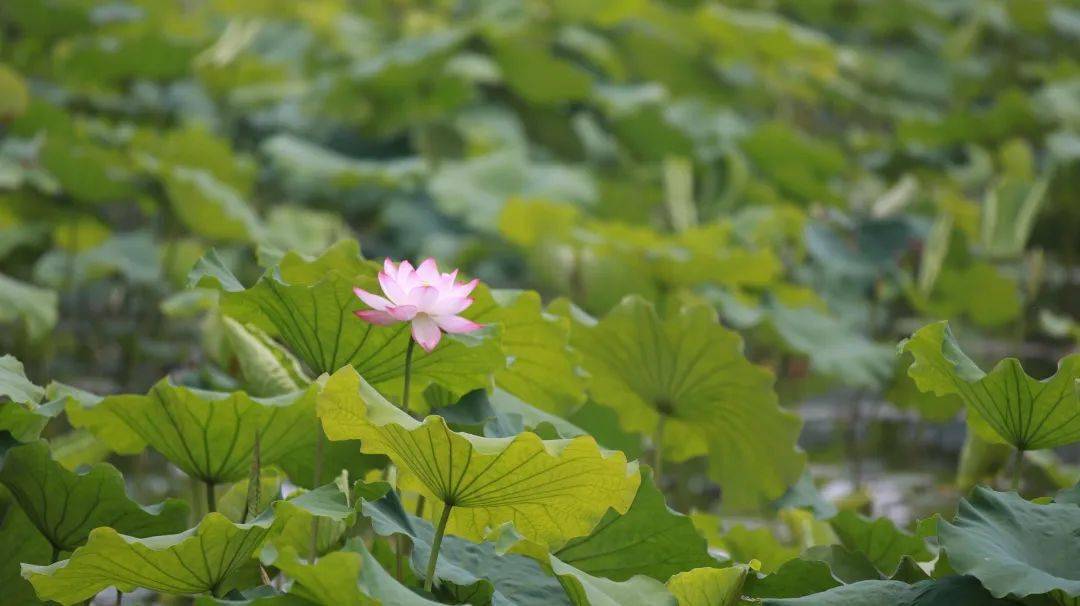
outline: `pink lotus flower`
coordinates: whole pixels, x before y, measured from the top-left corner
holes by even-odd
[[[458,315],[472,304],[473,299],[469,296],[479,281],[475,279],[467,283],[456,283],[457,271],[440,274],[435,259],[425,259],[416,270],[408,261],[403,261],[397,266],[387,258],[378,278],[385,297],[354,287],[354,293],[372,309],[355,311],[359,318],[372,324],[389,325],[401,322],[411,322],[412,337],[428,352],[432,351],[438,344],[444,331],[448,333],[467,333],[478,329],[483,326]]]

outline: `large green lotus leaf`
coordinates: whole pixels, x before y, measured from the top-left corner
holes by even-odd
[[[911,556],[917,560],[929,560],[932,556],[922,538],[902,531],[888,518],[880,518],[871,520],[849,511],[842,511],[829,522],[841,543],[849,549],[860,552],[880,571],[886,575],[894,574],[904,556]]]
[[[584,572],[622,582],[640,573],[664,582],[675,573],[716,565],[716,560],[709,555],[705,539],[699,534],[690,518],[674,511],[667,506],[664,496],[653,482],[652,471],[643,466],[641,473],[642,479],[636,496],[629,510],[622,515],[610,510],[588,536],[573,539],[554,553],[560,560]]]
[[[514,553],[499,555],[495,544],[488,542],[475,543],[447,535],[441,544],[435,575],[439,590],[462,602],[491,604],[495,606],[556,606],[569,603],[559,582],[542,569],[537,560]],[[365,501],[362,506],[364,515],[370,518],[375,532],[383,536],[406,535],[413,544],[410,561],[413,571],[417,574],[425,573],[435,530],[430,522],[405,513],[395,492],[375,501]]]
[[[4,600],[11,604],[28,605],[39,604],[32,587],[20,574],[22,563],[43,565],[51,563],[52,548],[48,541],[38,530],[18,505],[6,496],[0,495],[0,544],[4,545],[4,549],[0,550],[0,584],[4,589]]]
[[[58,296],[56,292],[29,284],[0,274],[0,323],[22,322],[30,341],[36,341],[50,332],[56,324],[58,317]]]
[[[1022,597],[1059,591],[1070,597],[1080,596],[1080,572],[1075,564],[1080,560],[1080,543],[1075,539],[1080,532],[1080,508],[1073,504],[1054,503],[1039,505],[1024,500],[1015,493],[1001,493],[977,486],[969,498],[961,501],[957,517],[952,523],[942,520],[938,523],[938,536],[943,548],[947,551],[950,565],[959,573],[975,576],[996,597],[1013,596]]]
[[[585,381],[576,370],[576,354],[569,348],[570,324],[569,319],[544,312],[539,294],[533,291],[492,291],[490,298],[482,291],[477,293],[471,313],[471,318],[478,322],[497,324],[501,327],[501,346],[508,359],[507,367],[495,373],[496,385],[541,410],[564,416],[571,413],[583,403],[585,398]]]
[[[955,394],[1005,441],[1020,450],[1035,450],[1058,447],[1080,440],[1080,396],[1076,385],[1080,375],[1080,355],[1070,355],[1060,360],[1057,372],[1050,378],[1040,381],[1028,376],[1017,359],[1009,358],[1000,361],[989,374],[985,373],[962,352],[947,322],[938,322],[922,328],[901,344],[903,350],[912,353],[915,361],[907,371],[920,389],[940,395]]]
[[[254,398],[243,392],[212,392],[175,385],[166,377],[157,383],[146,395],[122,395],[105,397],[96,403],[77,402],[67,408],[73,425],[87,427],[118,452],[131,452],[132,434],[161,453],[192,477],[214,483],[237,481],[246,477],[251,464],[256,433],[260,434],[261,464],[270,465],[296,457],[312,457],[318,424],[314,413],[316,386],[274,398]]]
[[[125,592],[144,588],[171,595],[195,595],[209,592],[220,593],[229,590],[230,577],[249,562],[256,549],[267,535],[273,522],[272,516],[265,515],[247,524],[235,524],[221,514],[214,512],[209,514],[194,528],[178,534],[156,536],[140,539],[122,535],[112,528],[100,527],[91,531],[87,543],[73,552],[70,558],[47,566],[24,565],[22,575],[33,584],[39,598],[58,602],[66,606],[88,599],[107,587],[113,586]]]
[[[511,521],[524,538],[555,548],[574,536],[586,535],[611,507],[622,514],[628,510],[640,481],[636,465],[627,463],[623,453],[601,451],[592,437],[544,441],[535,434],[527,432],[513,438],[486,438],[451,431],[442,417],[430,416],[419,422],[388,402],[351,367],[345,367],[326,380],[317,403],[325,432],[331,440],[361,439],[364,452],[385,454],[419,480],[428,496],[435,500],[431,515],[440,515],[441,504],[448,503],[454,507],[449,520],[448,532],[479,541],[489,530]]]
[[[26,442],[35,440],[48,422],[63,410],[64,401],[53,400],[43,403],[47,395],[47,391],[31,382],[25,375],[23,364],[11,355],[0,356],[0,431],[7,431],[18,441]]]
[[[798,417],[779,408],[771,372],[750,363],[743,355],[741,337],[717,323],[714,310],[704,306],[687,307],[662,320],[650,303],[636,297],[628,297],[596,325],[575,327],[572,344],[584,353],[584,365],[592,376],[590,391],[597,402],[616,410],[623,428],[652,435],[662,428],[661,441],[663,456],[675,462],[707,454],[710,476],[722,486],[725,506],[746,507],[779,497],[801,474],[806,457],[795,447],[801,424]]]
[[[824,592],[796,598],[762,600],[762,606],[959,606],[1003,606],[1018,605],[1016,601],[996,599],[974,578],[969,576],[951,576],[940,579],[921,581],[911,585],[902,582],[889,580],[868,580],[834,588]]]
[[[556,556],[550,556],[550,564],[552,569],[574,606],[676,606],[676,599],[663,584],[652,578],[644,576],[635,576],[628,580],[620,582],[590,575],[562,562]]]
[[[126,534],[141,537],[177,532],[187,526],[188,505],[173,498],[151,507],[140,506],[127,496],[123,477],[117,469],[106,463],[95,464],[84,473],[71,472],[52,459],[48,446],[43,440],[10,448],[3,455],[0,482],[8,488],[25,513],[57,551],[70,551],[83,544],[93,528],[108,526]]]
[[[399,583],[381,567],[358,538],[348,542],[343,549],[321,557],[314,564],[303,561],[293,547],[286,547],[279,551],[272,548],[265,549],[262,555],[263,563],[277,567],[292,579],[288,592],[323,606],[377,606],[381,604],[407,606],[434,606],[439,604],[418,595]]]
[[[332,373],[346,365],[352,365],[373,385],[390,393],[400,393],[406,352],[410,336],[408,323],[378,326],[359,320],[352,312],[365,308],[352,291],[357,285],[373,292],[381,292],[376,279],[379,268],[360,257],[358,244],[353,240],[345,240],[329,248],[319,257],[307,259],[290,252],[253,286],[245,289],[212,251],[194,269],[191,278],[192,283],[223,288],[221,311],[242,323],[251,323],[281,338],[314,373]],[[418,395],[429,383],[435,382],[459,393],[490,386],[490,374],[507,364],[495,339],[471,335],[448,335],[433,352],[415,354],[412,366],[412,386]],[[463,315],[471,317],[471,309]]]
[[[732,566],[725,568],[699,568],[675,575],[667,583],[667,588],[675,597],[679,606],[737,606],[740,601],[742,587],[749,568],[742,566]]]

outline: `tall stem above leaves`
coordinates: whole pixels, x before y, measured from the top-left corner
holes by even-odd
[[[401,398],[401,407],[404,412],[411,414],[409,406],[412,358],[416,341],[410,336],[406,350],[402,397]],[[396,541],[395,546],[396,576],[400,582],[403,577],[404,542],[399,534]]]
[[[426,592],[431,592],[433,580],[438,559],[439,552],[452,507],[452,505],[444,503],[442,514],[436,530],[432,544],[426,571],[424,588]]]
[[[406,351],[405,358],[405,363],[403,385],[403,389],[401,401],[401,408],[407,413],[411,414],[409,404],[412,359],[416,341],[410,337]]]

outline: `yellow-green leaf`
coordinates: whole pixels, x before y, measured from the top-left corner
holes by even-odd
[[[699,568],[675,575],[667,583],[667,588],[675,597],[679,606],[736,606],[740,600],[742,587],[749,568],[739,565],[724,568]]]
[[[1003,440],[1019,450],[1037,450],[1058,447],[1080,440],[1080,393],[1076,387],[1080,376],[1080,354],[1073,354],[1060,360],[1057,373],[1041,381],[1029,376],[1016,358],[1008,358],[999,362],[990,373],[985,373],[962,352],[946,321],[923,327],[900,345],[915,358],[908,372],[920,390],[932,392],[940,396],[955,394]]]
[[[106,397],[97,402],[73,401],[67,406],[72,425],[87,427],[116,451],[124,453],[137,452],[148,444],[194,478],[215,483],[236,481],[246,477],[250,468],[256,433],[261,435],[261,460],[263,465],[273,465],[295,456],[313,456],[318,427],[314,412],[316,387],[271,398],[254,398],[241,391],[229,393],[208,391],[175,385],[167,378],[160,381],[145,395],[120,395]]]
[[[141,587],[169,595],[195,595],[226,590],[229,578],[250,560],[254,552],[270,530],[273,518],[267,515],[246,524],[235,524],[219,513],[210,513],[194,528],[179,534],[158,536],[140,539],[122,535],[112,528],[102,527],[92,531],[86,544],[73,552],[70,558],[47,566],[24,565],[22,575],[33,584],[39,598],[58,602],[66,606],[91,598],[105,588],[113,586],[127,593]]]
[[[570,323],[568,319],[544,312],[539,294],[533,291],[491,291],[490,296],[485,289],[479,289],[469,316],[477,322],[498,324],[501,328],[501,346],[508,359],[507,367],[496,372],[495,381],[498,386],[531,405],[548,412],[563,415],[570,414],[583,403],[585,398],[584,379],[576,371],[577,354],[569,348]]]
[[[453,506],[448,528],[452,534],[480,540],[488,531],[510,521],[526,539],[555,548],[571,537],[587,534],[610,507],[622,514],[628,510],[640,481],[636,464],[628,464],[623,453],[602,451],[591,437],[582,436],[567,440],[542,440],[530,431],[511,438],[487,438],[451,431],[442,417],[431,416],[419,422],[388,402],[351,367],[344,368],[326,380],[318,399],[318,412],[330,440],[361,439],[363,452],[386,454],[400,467],[416,476],[428,496],[437,502],[431,513],[437,515],[443,502]]]

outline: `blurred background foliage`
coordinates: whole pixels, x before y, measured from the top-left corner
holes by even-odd
[[[407,1],[286,0],[4,0],[0,13],[0,348],[16,355],[39,384],[53,377],[101,393],[145,390],[167,372],[207,387],[235,388],[239,370],[212,292],[183,288],[191,265],[212,246],[247,284],[289,250],[314,255],[341,238],[358,237],[367,258],[436,258],[499,287],[537,289],[547,301],[563,297],[600,316],[629,294],[641,294],[668,312],[688,302],[706,302],[745,337],[749,358],[774,370],[782,405],[799,411],[806,422],[801,441],[824,492],[903,522],[955,502],[956,491],[996,473],[1006,454],[964,432],[959,401],[920,394],[902,372],[893,344],[930,319],[949,319],[974,358],[983,363],[1014,353],[1040,378],[1080,341],[1080,201],[1080,2],[1073,0],[739,0],[720,4],[690,0]],[[671,504],[682,510],[707,506],[715,496],[697,461],[668,472]],[[621,434],[607,410],[586,402],[572,417],[607,445],[640,454],[638,438]],[[1048,491],[1075,483],[1074,453],[1030,453]],[[72,465],[106,455],[88,434],[57,432]]]

